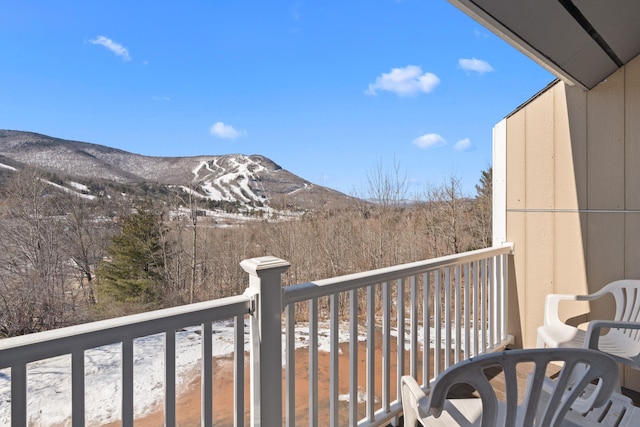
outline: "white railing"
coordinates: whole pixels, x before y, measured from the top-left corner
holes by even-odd
[[[481,250],[283,288],[283,302],[286,320],[286,426],[303,425],[316,426],[321,425],[377,426],[397,423],[401,410],[399,377],[407,373],[417,377],[420,370],[423,384],[427,384],[449,365],[477,354],[503,349],[512,341],[507,332],[507,257],[513,248],[509,245]],[[308,390],[308,416],[296,412],[296,358],[294,354],[296,325],[303,318],[308,324],[309,333]],[[321,317],[329,317],[330,355],[330,378],[321,379],[329,382],[329,410],[325,417],[318,414],[318,408],[323,407],[318,390],[318,322]],[[344,373],[339,362],[340,352],[348,349],[348,367]],[[345,329],[348,343],[340,345],[339,337]],[[364,361],[360,362],[359,351],[364,351]]]
[[[288,262],[272,257],[255,258],[240,263],[251,277],[248,293],[256,302],[252,323],[252,408],[260,413],[252,413],[252,425],[280,426],[283,419],[288,426],[307,424],[311,426],[326,425],[375,426],[398,423],[401,410],[399,378],[407,372],[417,377],[420,361],[423,384],[427,384],[452,363],[482,353],[502,349],[512,341],[507,331],[507,257],[512,251],[512,245],[503,246],[281,288],[280,276],[289,266]],[[308,333],[308,350],[307,373],[297,372],[296,331],[302,328]],[[319,377],[319,336],[327,334],[329,339],[329,379]],[[285,369],[285,414],[282,413],[281,367],[283,353]],[[306,396],[306,413],[301,412],[296,403],[297,396]],[[360,340],[366,345],[364,368],[358,357]],[[297,394],[296,379],[308,377],[302,393]],[[348,351],[347,369],[341,369],[340,352]],[[285,338],[284,353],[281,341],[283,309],[285,313]],[[319,384],[328,384],[328,396],[321,396]],[[346,328],[346,344],[340,342],[340,332]],[[376,360],[376,344],[379,340],[381,344],[380,356]],[[319,325],[328,319],[327,331]],[[367,404],[357,404],[362,395]],[[360,380],[359,372],[362,368],[365,375]],[[404,294],[409,286],[409,298]]]
[[[29,363],[64,355],[71,355],[71,420],[73,426],[85,426],[85,389],[92,386],[85,384],[85,351],[114,343],[121,343],[121,410],[123,426],[133,426],[134,416],[134,339],[161,333],[165,336],[164,355],[164,417],[166,426],[176,426],[176,332],[186,327],[201,325],[201,372],[202,396],[201,409],[203,426],[212,426],[212,322],[232,318],[235,322],[234,356],[235,372],[235,426],[244,426],[244,317],[250,312],[251,302],[245,295],[222,299],[86,324],[7,339],[0,341],[0,370],[10,367],[11,395],[11,425],[15,427],[31,425],[27,411],[28,371],[27,367]],[[47,425],[44,420],[37,425]],[[1,406],[9,403],[0,401]]]
[[[244,319],[247,314],[250,322],[250,402],[247,409],[252,426],[337,425],[363,426],[398,425],[401,410],[399,377],[408,373],[428,383],[448,366],[467,357],[504,348],[511,341],[507,331],[507,257],[512,251],[510,244],[492,248],[286,287],[281,286],[281,275],[290,267],[286,261],[273,257],[247,259],[240,264],[249,275],[249,286],[243,295],[8,339],[0,341],[0,373],[10,367],[12,427],[29,425],[27,405],[29,363],[61,355],[71,355],[71,419],[74,426],[85,425],[85,351],[112,343],[121,343],[122,361],[121,412],[123,426],[132,426],[134,421],[133,347],[135,338],[164,333],[164,422],[166,426],[176,426],[176,332],[186,327],[201,325],[201,426],[212,426],[212,321],[234,318],[234,426],[243,426],[245,417],[244,388]],[[303,331],[309,358],[299,358],[305,351],[293,351],[301,339]],[[320,359],[328,358],[328,379],[319,373]],[[321,338],[327,336],[329,352],[319,351]],[[303,391],[296,387],[296,379],[305,378]],[[297,370],[303,362],[308,365],[301,375]],[[283,363],[285,367],[284,391],[282,380]],[[358,353],[365,355],[362,364]]]

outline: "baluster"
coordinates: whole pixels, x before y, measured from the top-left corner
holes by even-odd
[[[465,359],[470,357],[471,345],[471,335],[470,324],[471,320],[470,309],[470,302],[471,298],[470,291],[470,268],[469,263],[465,263],[464,268],[463,276],[464,284],[464,328],[465,334],[464,355]]]
[[[309,320],[309,407],[309,427],[318,427],[318,404],[319,400],[318,395],[318,298],[312,298],[309,302],[310,319]]]
[[[390,287],[388,282],[383,282],[382,287],[383,316],[382,321],[382,404],[385,412],[389,412],[391,399],[390,396],[390,389],[391,385],[390,378],[390,371],[391,367],[390,358],[391,353],[390,348],[391,314],[391,306]]]
[[[434,378],[439,375],[441,367],[441,350],[442,346],[441,339],[442,315],[441,286],[441,270],[437,269],[434,273],[435,280],[434,287],[434,320],[433,324],[434,328]]]
[[[375,405],[375,289],[373,285],[367,286],[367,362],[366,366],[367,378],[367,396],[366,409],[367,417],[370,422],[374,421]]]
[[[354,427],[357,425],[358,417],[357,411],[358,405],[358,320],[358,290],[356,289],[350,291],[350,331],[349,354],[350,369],[349,410],[349,415],[350,425]]]
[[[410,330],[410,375],[417,378],[417,364],[418,342],[418,318],[417,295],[418,294],[416,277],[415,275],[410,278]]]
[[[339,391],[338,387],[339,371],[339,352],[338,327],[339,319],[338,294],[332,294],[330,297],[330,418],[330,423],[331,427],[339,427],[338,408],[338,403]]]
[[[461,289],[460,266],[456,265],[454,268],[454,289],[455,291],[454,312],[455,310],[453,324],[455,328],[455,332],[454,363],[458,363],[461,359],[460,360],[461,337],[461,327],[460,323],[461,315]]]
[[[429,384],[430,380],[429,373],[429,363],[431,359],[431,344],[430,339],[431,333],[431,302],[430,300],[431,292],[430,288],[431,284],[429,279],[431,274],[427,272],[423,274],[423,368],[422,366],[423,372],[422,376],[423,378],[423,384]]]
[[[236,315],[234,323],[235,344],[234,357],[234,427],[243,427],[245,422],[244,397],[244,393],[245,375],[244,371],[245,361],[245,353],[244,355],[245,346],[244,342],[245,330],[244,315]]]
[[[134,421],[134,339],[127,339],[122,342],[122,423],[123,427],[133,427]]]
[[[212,380],[212,322],[206,322],[201,325],[201,350],[202,354],[201,365],[201,426],[211,427],[213,423],[213,398],[212,393],[213,387]]]
[[[285,349],[286,361],[285,375],[286,391],[286,400],[285,404],[286,418],[286,427],[295,427],[295,304],[291,303],[285,308],[285,333],[286,345]]]
[[[445,320],[444,324],[445,332],[444,359],[444,366],[446,370],[451,364],[451,347],[452,342],[451,337],[451,323],[452,325],[451,312],[452,305],[451,296],[451,278],[450,267],[446,267],[444,272],[445,274],[444,283],[445,297],[444,308]]]

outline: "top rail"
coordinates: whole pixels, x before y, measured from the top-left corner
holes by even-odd
[[[513,250],[513,244],[509,243],[504,245],[436,258],[358,273],[351,274],[294,285],[283,288],[283,302],[285,306],[289,304],[308,300],[312,298],[327,296],[339,292],[343,292],[378,283],[387,282],[424,272],[504,254],[510,254]]]
[[[231,297],[122,317],[68,327],[0,340],[0,370],[18,363],[22,364],[79,351],[173,330],[210,321],[222,320],[235,316],[250,313],[251,302],[249,297],[242,295]]]

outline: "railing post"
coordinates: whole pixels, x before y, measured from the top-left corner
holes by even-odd
[[[251,337],[250,360],[250,395],[251,427],[282,426],[282,342],[281,323],[283,306],[282,299],[281,274],[291,266],[287,261],[271,256],[243,260],[240,265],[250,275],[249,286],[244,294],[253,297],[254,304],[251,320],[250,331]]]

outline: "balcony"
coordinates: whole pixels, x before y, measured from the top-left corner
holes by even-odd
[[[451,364],[472,356],[505,348],[509,344],[507,267],[513,246],[503,245],[487,249],[290,286],[281,287],[281,276],[290,265],[285,261],[271,256],[242,261],[241,265],[249,276],[249,285],[243,295],[1,340],[0,348],[0,423],[14,426],[60,424],[78,426],[103,424],[114,421],[131,427],[141,411],[139,401],[153,390],[138,390],[141,374],[137,368],[140,358],[158,357],[159,372],[144,372],[161,378],[159,399],[165,426],[177,426],[181,416],[177,403],[185,387],[184,378],[200,383],[200,425],[268,426],[281,425],[337,425],[364,426],[399,425],[401,414],[399,377],[409,372],[425,385]],[[99,351],[112,351],[116,379],[113,383],[114,419],[99,418],[92,400],[94,362]],[[59,400],[69,408],[66,417],[51,424],[37,407],[44,388],[68,390],[68,397]],[[222,389],[215,376],[222,363],[213,363],[214,339],[226,332],[232,347],[225,359],[234,386]],[[52,359],[68,367],[68,373],[58,380],[67,387],[38,380]],[[200,355],[196,374],[178,363],[184,347],[180,343],[187,339]],[[155,347],[143,347],[148,339],[161,344],[158,352]],[[318,369],[321,360],[330,366],[326,375]]]

